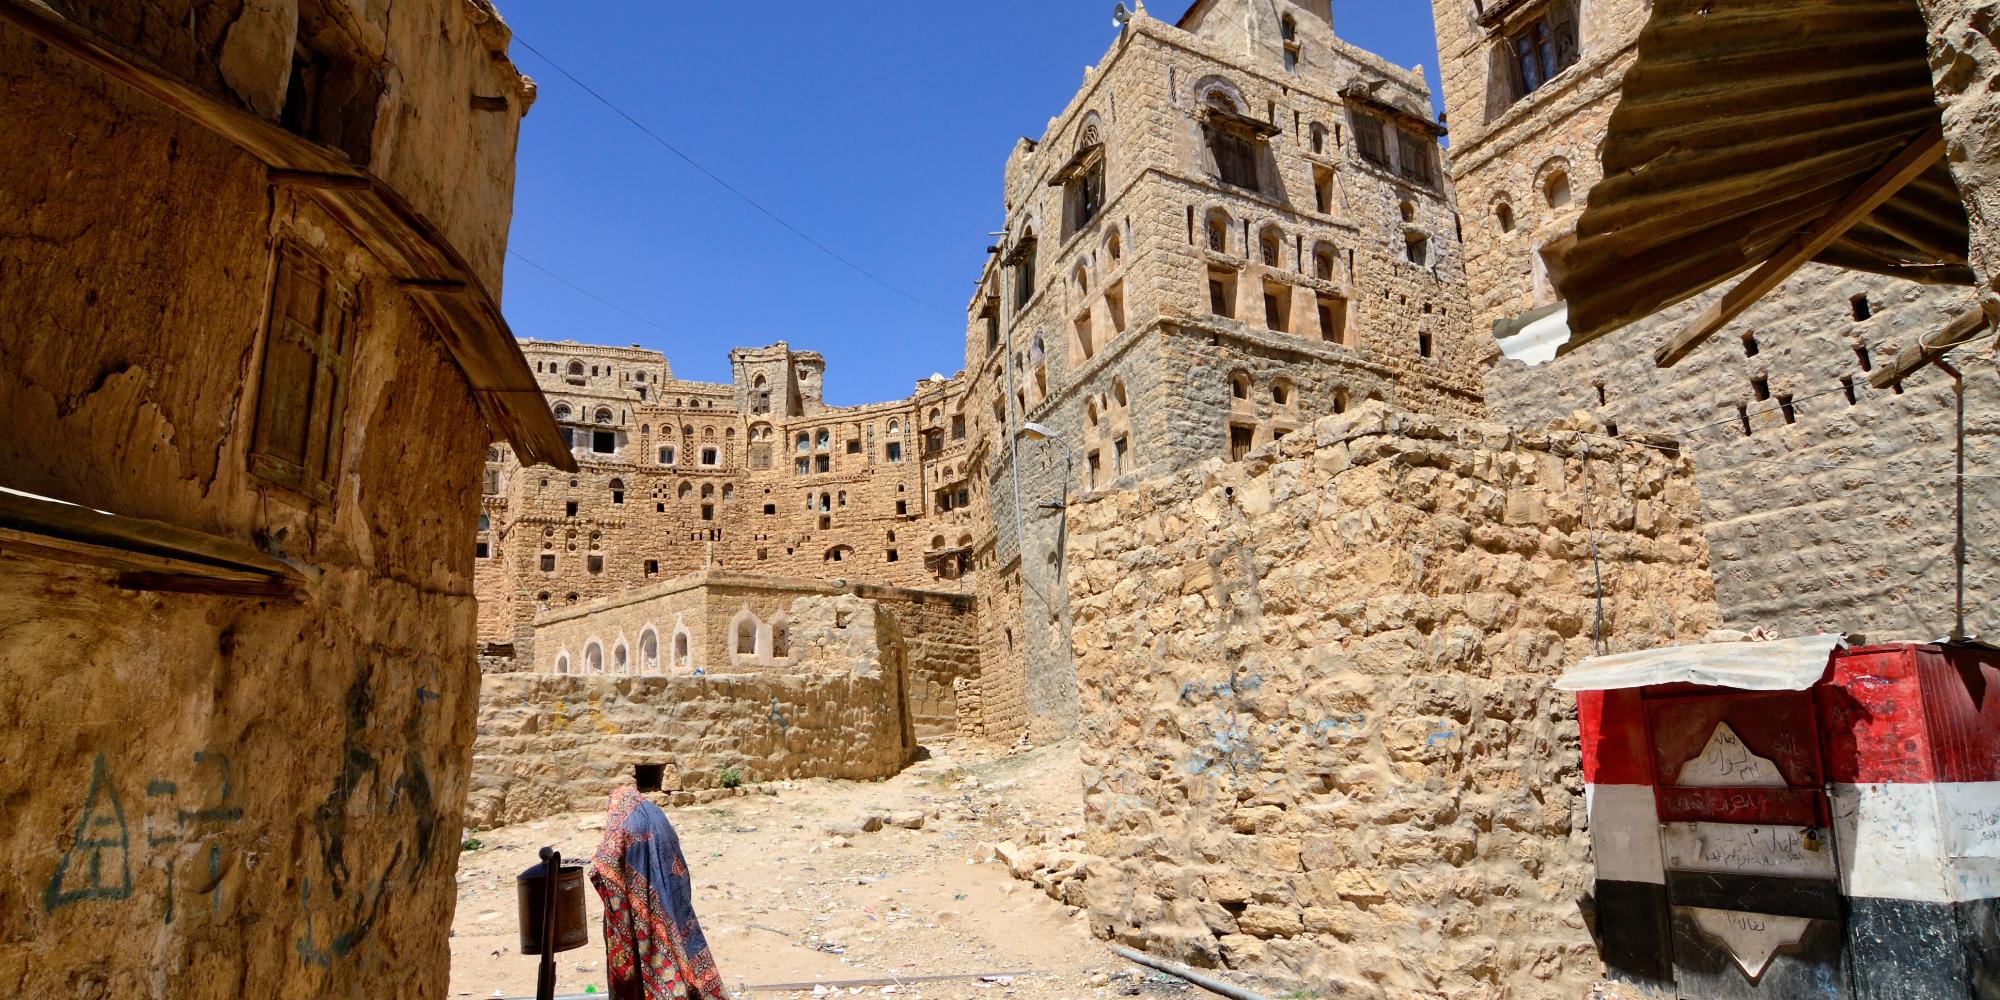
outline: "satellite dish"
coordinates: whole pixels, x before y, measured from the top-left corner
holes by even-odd
[[[1128,24],[1133,15],[1123,2],[1119,2],[1114,9],[1113,18],[1114,25],[1121,28]]]

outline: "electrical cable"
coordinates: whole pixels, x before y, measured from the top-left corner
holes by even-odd
[[[533,54],[597,101],[710,180],[822,253],[881,286],[919,305],[948,316],[957,316],[955,312],[923,299],[875,274],[816,239],[760,203],[654,131],[517,34],[513,35],[513,41]]]
[[[681,332],[624,308],[544,266],[514,250],[508,249],[508,255],[575,291],[635,321],[675,337],[728,350],[728,345]]]

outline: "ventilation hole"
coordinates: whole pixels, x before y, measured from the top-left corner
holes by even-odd
[[[1867,321],[1872,315],[1872,308],[1866,293],[1853,296],[1850,300],[1851,311],[1853,318],[1856,322]]]
[[[1600,382],[1595,385],[1595,390],[1599,406],[1607,405],[1607,394],[1605,385]]]
[[[1605,425],[1605,432],[1608,436],[1615,437],[1621,436],[1618,425],[1615,421],[1607,421]]]
[[[1754,334],[1747,333],[1742,336],[1742,342],[1744,353],[1746,357],[1753,357],[1757,356],[1760,350],[1759,344]]]
[[[1859,365],[1862,371],[1872,371],[1872,362],[1870,356],[1868,347],[1864,344],[1862,345],[1856,345],[1854,349]]]
[[[1758,401],[1765,401],[1771,398],[1768,378],[1764,376],[1754,376],[1751,380],[1754,399]]]
[[[1777,397],[1782,415],[1787,424],[1795,424],[1797,419],[1797,414],[1790,394],[1782,394]]]
[[[1858,402],[1857,397],[1856,388],[1852,377],[1843,377],[1841,381],[1845,398],[1849,405],[1854,405]]]
[[[1740,402],[1736,404],[1737,413],[1741,430],[1744,436],[1751,436],[1752,429],[1746,404]]]
[[[633,771],[634,781],[639,792],[658,792],[662,789],[664,773],[664,764],[635,764]]]

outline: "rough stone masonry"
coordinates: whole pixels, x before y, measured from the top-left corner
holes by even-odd
[[[1095,933],[1167,956],[1309,984],[1338,996],[1575,997],[1599,972],[1583,910],[1589,879],[1574,703],[1548,683],[1563,665],[1593,652],[1600,571],[1604,644],[1614,651],[1698,639],[1718,620],[1690,462],[1649,447],[1400,413],[1376,405],[1325,419],[1230,466],[1219,462],[1077,505],[1068,567],[1082,703],[1087,847],[1094,856],[1085,890]]]

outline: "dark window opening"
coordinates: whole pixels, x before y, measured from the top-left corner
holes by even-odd
[[[1406,239],[1406,258],[1412,263],[1420,265],[1429,265],[1429,250],[1427,237],[1421,234],[1407,234]]]
[[[1742,338],[1742,346],[1746,357],[1753,357],[1758,355],[1760,351],[1760,346],[1754,333],[1745,333]]]
[[[544,553],[539,558],[539,567],[542,572],[547,573],[555,572],[556,566],[556,557],[552,554]]]
[[[578,503],[575,501],[568,501],[565,505],[565,516],[573,518],[578,515]]]
[[[599,454],[610,454],[616,452],[616,433],[609,431],[592,431],[592,452]]]
[[[1858,401],[1854,380],[1851,376],[1841,378],[1844,395],[1849,405],[1855,405]]]
[[[775,515],[777,511],[776,505],[768,503],[764,505],[764,514],[768,516],[771,515]]]
[[[1853,318],[1856,322],[1866,321],[1872,316],[1872,308],[1868,297],[1865,293],[1853,296],[1850,300],[1851,310]]]
[[[1862,371],[1872,371],[1872,363],[1868,347],[1865,345],[1856,345],[1854,349],[1858,363]]]
[[[1317,314],[1322,341],[1347,345],[1347,303],[1345,299],[1322,296],[1317,299]]]
[[[1418,346],[1420,356],[1427,359],[1432,357],[1433,350],[1432,335],[1427,332],[1420,332],[1418,335]]]
[[[1771,399],[1771,392],[1769,386],[1768,378],[1764,376],[1754,376],[1751,380],[1754,400],[1765,401]]]
[[[1605,424],[1605,432],[1608,436],[1617,437],[1620,435],[1618,424],[1614,421],[1607,421]]]
[[[1507,39],[1514,72],[1517,98],[1531,94],[1576,61],[1578,54],[1577,28],[1573,19],[1557,21],[1544,14],[1531,22]]]
[[[644,574],[649,577],[657,575],[659,571],[659,561],[655,559],[649,559],[644,561]]]
[[[1607,404],[1608,400],[1606,385],[1600,382],[1595,385],[1595,392],[1597,397],[1598,405],[1603,406]]]
[[[1389,161],[1385,143],[1383,123],[1379,120],[1365,115],[1356,115],[1353,119],[1356,152],[1364,160],[1379,167],[1389,167]]]
[[[604,557],[601,555],[590,555],[587,560],[587,565],[588,571],[592,574],[601,574],[604,570]]]
[[[1232,425],[1230,429],[1230,460],[1234,462],[1243,460],[1251,450],[1254,442],[1255,431],[1254,427],[1242,425]]]
[[[1789,394],[1779,394],[1777,400],[1785,423],[1790,424],[1796,423],[1797,415],[1793,402],[1793,397]]]
[[[951,432],[954,440],[961,440],[966,437],[967,429],[966,421],[963,415],[953,415],[951,423]]]
[[[1207,143],[1222,183],[1252,191],[1258,191],[1257,158],[1256,148],[1251,139],[1232,130],[1212,125],[1207,128]]]
[[[907,500],[898,500],[896,503],[896,514],[899,516],[907,516],[908,510]]]
[[[1435,181],[1432,152],[1435,145],[1408,132],[1399,131],[1400,172],[1403,177],[1426,186],[1434,185]]]
[[[475,543],[475,558],[482,559],[490,558],[490,542],[482,540]]]
[[[658,792],[662,790],[665,766],[661,764],[635,764],[633,771],[634,781],[638,791],[642,793]]]
[[[714,520],[715,508],[713,504],[701,504],[701,520],[710,521]]]
[[[815,470],[820,473],[825,473],[831,471],[831,456],[822,454],[815,457]]]
[[[1212,271],[1209,278],[1209,296],[1211,312],[1215,315],[1227,318],[1234,318],[1234,281],[1233,276]]]
[[[890,549],[886,551],[886,561],[891,562],[895,562],[899,561],[899,551],[894,549]]]

